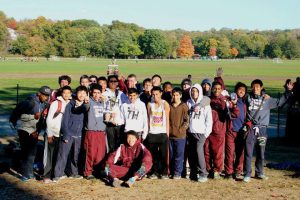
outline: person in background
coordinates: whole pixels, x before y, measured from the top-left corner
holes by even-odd
[[[152,76],[152,83],[153,87],[156,86],[161,87],[162,79],[160,75],[156,74]]]
[[[170,104],[171,104],[172,98],[172,92],[173,86],[171,82],[168,81],[164,83],[163,86],[163,90],[162,99],[166,101]]]
[[[151,89],[153,88],[152,84],[152,80],[150,78],[146,78],[145,80],[144,78],[143,84],[143,88],[144,88],[143,92],[139,95],[140,100],[145,103],[146,107],[147,105],[151,100],[152,96],[151,95]]]

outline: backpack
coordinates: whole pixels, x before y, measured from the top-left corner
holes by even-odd
[[[47,126],[46,121],[49,111],[50,106],[51,104],[48,104],[48,106],[46,106],[41,115],[41,116],[37,125],[37,127],[39,131],[41,130],[45,130]],[[54,119],[61,113],[62,107],[62,101],[58,100],[56,101],[58,101],[58,105],[57,109],[54,114],[52,119]],[[53,100],[52,104],[53,102],[54,102]]]
[[[17,122],[20,118],[22,114],[28,113],[34,108],[35,104],[33,97],[29,97],[24,101],[23,101],[16,105],[16,106],[13,110],[10,116],[9,120],[10,124],[11,122],[14,128],[15,126],[16,128]]]

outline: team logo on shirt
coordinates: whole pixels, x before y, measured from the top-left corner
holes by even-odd
[[[133,107],[128,107],[128,113],[127,117],[128,119],[137,120],[139,115],[139,111],[137,110]]]

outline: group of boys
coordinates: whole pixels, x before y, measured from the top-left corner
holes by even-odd
[[[36,152],[36,146],[41,128],[45,127],[44,168],[43,179],[45,183],[56,182],[66,177],[79,178],[93,179],[97,176],[104,177],[114,186],[124,185],[130,187],[138,180],[146,176],[151,179],[179,179],[187,176],[187,165],[190,169],[189,179],[205,183],[209,177],[219,179],[224,168],[226,178],[243,179],[244,183],[251,181],[251,162],[254,148],[256,151],[255,178],[266,180],[263,168],[264,162],[265,147],[267,138],[267,127],[269,123],[270,109],[282,105],[291,94],[292,85],[286,85],[285,95],[280,99],[275,99],[265,94],[262,81],[258,79],[251,81],[251,92],[247,95],[247,86],[239,81],[236,85],[234,93],[228,95],[221,75],[223,71],[219,68],[213,82],[208,79],[204,79],[201,84],[193,84],[190,78],[183,79],[180,87],[173,87],[172,83],[166,82],[161,86],[162,78],[157,74],[150,78],[146,78],[141,85],[134,74],[130,74],[126,80],[118,75],[100,76],[102,77],[84,75],[80,77],[80,84],[73,94],[70,86],[71,78],[65,75],[59,77],[60,89],[52,90],[46,86],[41,87],[36,95],[29,98],[17,105],[12,114],[10,120],[15,127],[19,119],[18,132],[22,154],[22,163],[19,171],[24,182],[34,177],[32,167]],[[40,126],[42,120],[46,126]]]

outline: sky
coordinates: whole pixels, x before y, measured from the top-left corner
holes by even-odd
[[[0,10],[4,12],[8,17],[13,17],[17,20],[26,19],[33,19],[39,16],[43,16],[49,19],[58,20],[91,19],[95,20],[101,24],[110,24],[114,20],[130,23],[134,23],[145,28],[149,28],[167,30],[171,30],[179,28],[191,31],[205,31],[214,28],[218,30],[222,28],[260,30],[289,29],[300,28],[300,0],[215,0],[213,1],[193,0],[98,0],[0,0]]]

